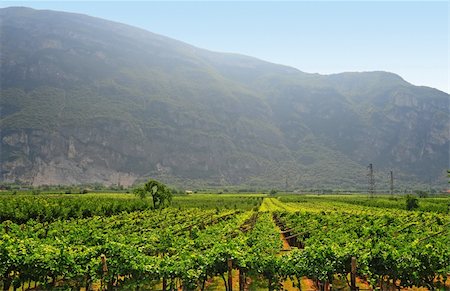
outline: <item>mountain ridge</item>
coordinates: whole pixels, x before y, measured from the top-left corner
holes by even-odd
[[[1,120],[2,181],[20,181],[33,184],[55,184],[98,183],[130,185],[149,176],[179,185],[208,186],[242,185],[254,187],[284,187],[287,179],[289,188],[320,187],[363,188],[366,182],[366,166],[373,162],[379,171],[380,189],[386,184],[381,173],[394,168],[402,188],[412,184],[445,185],[444,173],[448,165],[449,127],[448,94],[428,87],[413,86],[396,74],[383,72],[345,73],[328,75],[308,74],[297,69],[241,55],[218,53],[202,49],[140,29],[83,15],[51,11],[52,18],[48,19],[48,11],[15,9],[0,9],[2,45],[1,73],[2,95],[0,106]]]

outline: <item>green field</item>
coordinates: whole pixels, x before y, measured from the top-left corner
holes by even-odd
[[[119,193],[51,195],[0,195],[0,285],[3,289],[74,290],[98,289],[183,290],[230,290],[230,280],[233,290],[306,290],[317,289],[350,290],[351,257],[357,258],[357,285],[361,288],[376,288],[380,289],[418,287],[447,290],[450,271],[450,197],[430,198],[418,198],[418,207],[406,211],[406,197],[381,196],[372,198],[362,195],[292,195],[268,196],[260,194],[199,194],[174,196],[170,207],[163,209],[153,209],[151,198],[140,199],[131,194]]]

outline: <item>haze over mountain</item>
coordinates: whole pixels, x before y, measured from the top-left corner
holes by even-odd
[[[1,69],[1,181],[10,182],[19,181],[35,185],[93,183],[130,185],[150,177],[185,187],[238,185],[248,187],[297,188],[363,188],[366,184],[367,164],[373,163],[377,172],[377,188],[386,188],[389,170],[394,170],[398,184],[409,187],[421,184],[445,185],[445,171],[449,166],[450,115],[448,94],[431,88],[414,86],[395,74],[383,72],[347,73],[331,75],[308,74],[295,69],[240,55],[211,52],[137,28],[79,14],[18,8],[0,9]]]

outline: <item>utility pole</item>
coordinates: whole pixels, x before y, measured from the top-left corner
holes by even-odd
[[[393,195],[394,193],[394,181],[393,172],[391,169],[390,174],[390,194]]]
[[[285,192],[289,191],[288,190],[288,178],[286,173],[285,182]]]
[[[373,197],[375,190],[375,185],[374,176],[373,167],[372,163],[370,163],[368,169],[369,170],[368,175],[368,191],[371,197]]]

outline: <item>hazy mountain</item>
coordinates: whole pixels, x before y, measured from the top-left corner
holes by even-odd
[[[238,185],[252,187],[285,187],[286,181],[290,189],[309,187],[333,188],[365,187],[367,164],[373,163],[378,174],[378,188],[386,187],[388,170],[393,169],[399,182],[404,185],[421,184],[445,185],[444,173],[449,164],[449,94],[430,88],[413,86],[395,74],[383,72],[347,73],[326,76],[301,72],[293,68],[273,64],[246,56],[211,52],[134,27],[77,14],[21,8],[0,9],[1,69],[1,180],[6,181],[20,181],[38,184],[104,183],[129,185],[137,180],[154,177],[173,184],[190,186]]]

